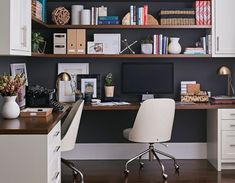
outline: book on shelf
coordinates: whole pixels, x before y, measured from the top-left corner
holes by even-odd
[[[202,1],[196,0],[195,3],[196,19],[196,25],[211,25],[211,2],[210,0]]]
[[[163,35],[164,34],[154,34],[153,37],[153,54],[162,55],[168,54],[169,40],[169,38],[168,37]]]
[[[98,23],[100,25],[119,25],[120,24],[119,20],[99,20]]]
[[[143,7],[138,7],[134,5],[131,5],[130,8],[130,25],[146,25],[148,24],[147,19],[148,21],[148,5],[144,5]]]
[[[210,97],[210,102],[213,104],[234,104],[235,102],[235,97],[221,96],[214,96]]]

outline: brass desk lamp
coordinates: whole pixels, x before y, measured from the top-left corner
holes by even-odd
[[[217,73],[219,75],[226,76],[228,77],[227,82],[227,96],[230,97],[231,97],[231,89],[232,91],[233,96],[234,94],[234,90],[232,84],[231,70],[227,67],[226,66],[222,66],[218,68]]]
[[[59,81],[71,81],[71,77],[67,72],[64,72],[60,73],[57,77],[56,83],[57,95],[57,101],[59,101],[59,93],[58,95],[59,87]]]

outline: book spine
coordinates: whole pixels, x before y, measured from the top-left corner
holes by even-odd
[[[203,1],[199,1],[199,25],[203,25]]]
[[[119,20],[119,17],[117,16],[99,16],[99,18],[98,19],[102,21],[105,20]]]
[[[166,37],[166,54],[168,54],[169,46],[169,39],[170,38]]]
[[[156,34],[156,54],[159,54],[159,36],[160,35]]]
[[[208,19],[207,12],[208,14],[207,7],[207,1],[202,1],[203,3],[203,25],[206,25],[207,23],[207,17]]]
[[[207,35],[207,39],[208,49],[208,54],[212,54],[212,35]]]
[[[99,8],[97,6],[95,9],[95,25],[98,25],[98,18]]]
[[[156,54],[156,34],[154,34],[153,39],[153,54]]]
[[[161,34],[159,34],[159,54],[162,55],[162,39],[163,35]]]
[[[91,25],[94,25],[94,21],[95,13],[95,7],[92,7],[91,10]]]
[[[134,13],[133,15],[134,11],[133,13],[134,9],[133,11],[134,8],[132,4],[130,7],[130,25],[134,25],[133,19]]]
[[[208,1],[207,3],[208,17],[207,25],[211,25],[211,16],[212,18],[211,13],[211,1]]]
[[[45,0],[43,0],[41,1],[42,5],[42,20],[44,23],[46,19],[45,15],[46,17],[45,13],[46,15],[45,6]]]
[[[98,23],[100,25],[118,25],[119,24],[119,20],[99,20]]]
[[[144,5],[144,25],[148,25],[148,5]]]
[[[137,15],[136,6],[133,6],[133,24],[136,25],[137,23]]]
[[[144,25],[144,7],[141,7],[141,25]]]

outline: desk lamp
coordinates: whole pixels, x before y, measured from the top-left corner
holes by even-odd
[[[66,72],[61,72],[57,77],[56,83],[57,95],[57,102],[59,98],[58,92],[59,90],[59,81],[71,81],[71,76]]]
[[[227,96],[230,97],[231,97],[231,89],[234,96],[234,90],[232,84],[231,70],[227,67],[226,66],[222,66],[218,68],[217,73],[217,74],[222,76],[226,76],[228,77],[227,82]]]

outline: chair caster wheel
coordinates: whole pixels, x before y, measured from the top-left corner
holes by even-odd
[[[125,175],[128,175],[130,171],[128,170],[124,170]]]
[[[178,171],[179,171],[179,167],[176,163],[175,165],[175,170]]]
[[[144,163],[142,162],[139,163],[139,164],[142,169],[144,167]]]
[[[164,173],[163,174],[163,178],[165,181],[168,177],[168,175]]]

